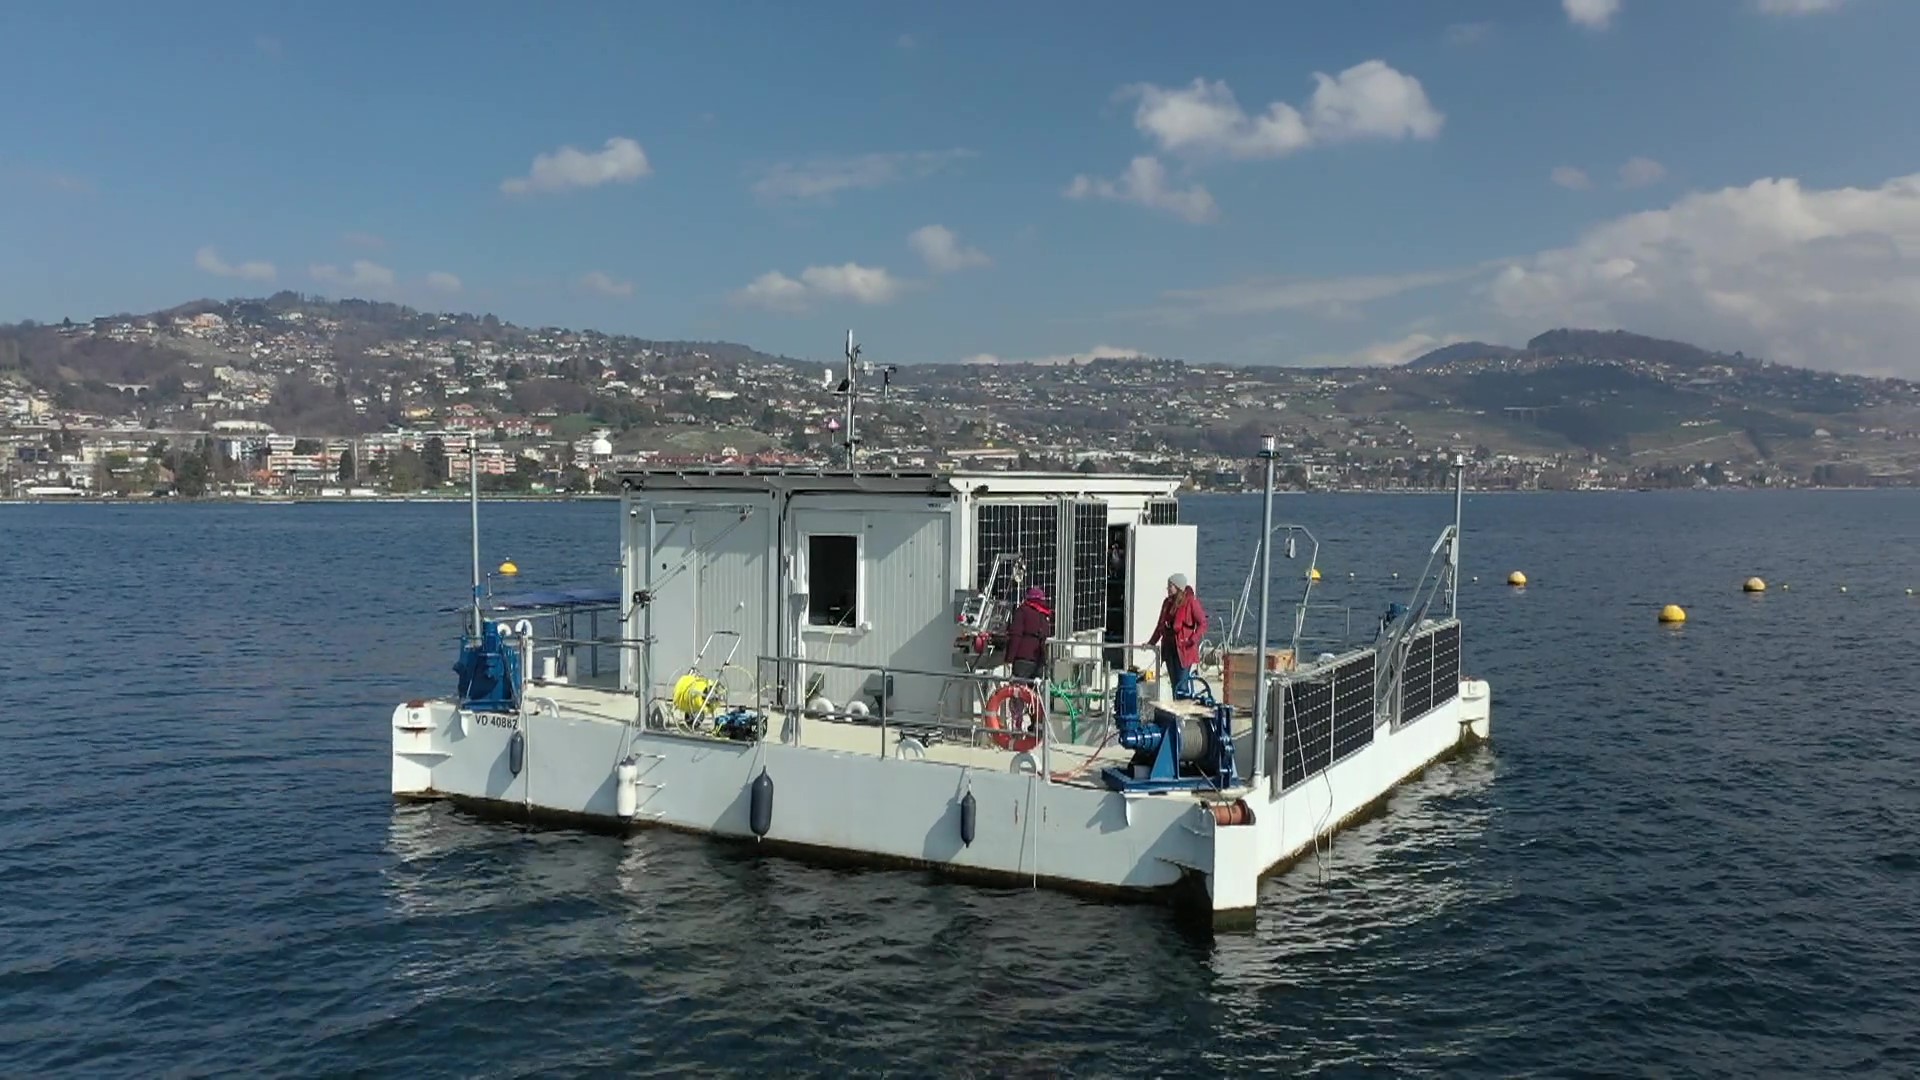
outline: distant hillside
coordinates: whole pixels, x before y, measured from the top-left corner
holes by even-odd
[[[1683,452],[1716,454],[1731,459],[1772,460],[1783,455],[1815,460],[1830,452],[1836,434],[1872,432],[1877,425],[1862,422],[1862,415],[1886,408],[1911,410],[1920,400],[1920,389],[1908,383],[1810,371],[1707,350],[1691,344],[1625,332],[1561,328],[1538,335],[1519,350],[1468,342],[1432,351],[1401,367],[1393,384],[1405,408],[1472,414],[1517,436],[1524,432],[1591,454],[1617,460]]]
[[[1454,344],[1435,349],[1407,362],[1403,366],[1410,369],[1429,368],[1457,362],[1486,359],[1506,359],[1520,354],[1524,350],[1474,341]]]
[[[1809,371],[1626,332],[1561,328],[1534,337],[1523,349],[1472,341],[1438,348],[1398,368],[1306,369],[1134,358],[1042,365],[905,364],[861,423],[875,444],[1066,450],[1093,444],[1149,455],[1249,455],[1263,433],[1278,433],[1299,451],[1374,462],[1449,447],[1542,459],[1600,459],[1633,467],[1758,461],[1804,477],[1820,465],[1844,462],[1877,475],[1920,469],[1920,388],[1911,383]],[[148,315],[119,315],[77,323],[0,325],[0,386],[29,385],[65,412],[200,430],[217,419],[248,419],[300,434],[357,434],[398,428],[462,408],[486,417],[551,418],[557,431],[601,426],[667,441],[694,437],[729,445],[777,441],[796,451],[828,445],[821,418],[839,406],[820,390],[820,368],[732,342],[661,341],[581,330],[520,327],[487,314],[421,312],[398,304],[281,293],[266,298],[192,302]]]
[[[1622,331],[1603,331],[1568,329],[1557,329],[1540,334],[1528,342],[1526,351],[1539,356],[1570,356],[1594,360],[1637,361],[1695,368],[1717,365],[1759,366],[1740,353],[1728,355],[1712,352],[1687,343],[1660,339]]]

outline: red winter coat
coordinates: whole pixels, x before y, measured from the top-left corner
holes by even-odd
[[[1208,623],[1206,612],[1190,585],[1177,595],[1169,597],[1163,602],[1158,624],[1147,645],[1158,645],[1171,640],[1182,668],[1197,665],[1200,644]]]
[[[1020,603],[1009,621],[1005,658],[1008,663],[1025,660],[1044,665],[1046,658],[1046,644],[1053,636],[1053,613],[1042,604],[1030,600]]]

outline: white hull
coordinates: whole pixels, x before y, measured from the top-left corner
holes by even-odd
[[[585,689],[528,687],[529,711],[519,716],[463,713],[449,701],[408,702],[393,713],[392,791],[399,798],[450,798],[480,809],[619,829],[655,825],[753,841],[751,789],[764,770],[774,789],[764,841],[773,847],[935,867],[959,875],[1092,890],[1147,893],[1195,884],[1216,916],[1252,911],[1261,874],[1302,854],[1435,760],[1491,734],[1488,684],[1469,680],[1458,695],[1398,729],[1383,724],[1365,747],[1278,795],[1267,782],[1232,793],[1122,793],[1105,789],[1094,774],[1099,766],[1125,762],[1126,753],[1055,743],[1046,754],[1057,780],[1013,770],[1014,756],[996,746],[935,745],[922,757],[900,757],[891,730],[812,721],[752,743],[649,730],[628,723],[634,699]],[[1248,824],[1219,825],[1212,806],[1237,795],[1252,813]],[[962,801],[970,791],[977,806],[972,843],[962,841]],[[619,763],[632,757],[631,781],[622,782]]]

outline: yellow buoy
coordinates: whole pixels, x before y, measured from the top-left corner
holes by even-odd
[[[1525,574],[1517,570],[1510,573],[1508,580],[1508,585],[1516,587],[1524,587],[1527,583],[1527,578]]]
[[[1316,567],[1309,570],[1307,576],[1309,581],[1317,582],[1321,580],[1321,572]]]
[[[1687,615],[1683,608],[1676,604],[1667,604],[1659,614],[1659,622],[1667,624],[1677,624],[1686,622]]]
[[[519,572],[516,564],[509,559],[500,564],[498,571],[502,576],[515,576]]]
[[[1758,576],[1748,578],[1744,583],[1743,590],[1748,593],[1758,593],[1765,592],[1767,588],[1766,582]]]

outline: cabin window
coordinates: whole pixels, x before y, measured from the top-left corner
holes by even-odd
[[[852,628],[858,624],[859,588],[859,537],[851,535],[831,535],[815,534],[808,537],[807,561],[808,573],[808,624],[812,626]]]

